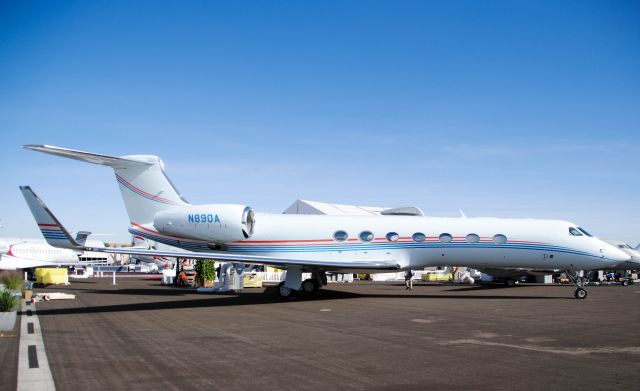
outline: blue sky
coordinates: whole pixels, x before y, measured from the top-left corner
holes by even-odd
[[[470,216],[564,218],[585,226],[599,236],[640,243],[638,195],[640,188],[640,3],[623,1],[432,1],[273,1],[201,2],[115,1],[41,2],[4,1],[0,3],[0,134],[2,142],[0,204],[0,236],[40,236],[17,187],[31,184],[70,229],[114,234],[113,240],[127,241],[128,220],[111,170],[20,149],[25,143],[43,143],[109,154],[157,154],[163,158],[169,175],[188,200],[194,203],[228,202],[249,204],[259,211],[281,212],[297,198],[375,206],[418,205],[429,215],[454,216],[460,207]]]

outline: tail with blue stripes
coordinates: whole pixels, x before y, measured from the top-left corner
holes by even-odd
[[[25,148],[90,163],[108,166],[113,168],[127,212],[132,223],[141,224],[151,224],[155,215],[160,212],[179,206],[190,205],[182,197],[165,174],[162,161],[159,157],[151,155],[134,155],[117,157],[44,145],[25,145]]]
[[[82,247],[69,233],[62,225],[43,202],[32,190],[29,186],[20,186],[21,191],[33,215],[44,238],[50,246],[74,249]]]

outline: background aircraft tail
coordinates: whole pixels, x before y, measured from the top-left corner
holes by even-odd
[[[127,212],[132,223],[141,224],[152,223],[156,213],[182,205],[190,205],[182,197],[165,174],[162,162],[159,157],[151,155],[134,155],[117,157],[92,153],[45,145],[26,145],[25,148],[90,163],[108,166],[113,168]]]
[[[20,189],[44,238],[50,246],[73,249],[77,249],[81,246],[69,233],[62,225],[39,197],[33,191],[29,186],[20,186]],[[83,231],[82,233],[79,233],[79,238],[84,242],[89,233]]]

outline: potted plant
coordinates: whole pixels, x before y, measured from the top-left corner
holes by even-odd
[[[16,320],[17,312],[17,308],[20,302],[20,298],[13,293],[12,291],[8,290],[4,290],[0,292],[0,332],[9,331],[13,330]]]
[[[1,280],[6,290],[17,292],[21,293],[24,289],[24,282],[20,276],[13,273],[8,273],[1,276]]]
[[[215,275],[214,260],[197,260],[195,266],[195,270],[197,274],[196,280],[199,286],[204,287],[210,287],[214,285],[215,279]]]

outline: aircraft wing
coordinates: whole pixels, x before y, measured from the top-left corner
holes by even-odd
[[[343,269],[356,270],[396,270],[401,267],[394,261],[363,261],[315,260],[261,256],[256,256],[241,254],[237,254],[222,252],[201,252],[179,251],[165,251],[124,248],[92,247],[83,247],[82,250],[110,253],[125,254],[136,256],[140,256],[145,255],[150,256],[183,258],[194,259],[209,259],[218,261],[239,262],[253,264],[260,264],[286,268],[293,266],[314,269],[337,270]]]
[[[78,250],[120,254],[183,258],[196,259],[210,259],[219,261],[238,262],[253,264],[261,264],[285,268],[290,267],[301,267],[305,269],[320,269],[329,271],[348,270],[376,270],[380,271],[389,270],[396,270],[401,267],[395,260],[348,261],[334,260],[316,260],[296,258],[289,258],[235,254],[227,252],[201,252],[179,251],[163,251],[133,248],[94,247],[81,245],[76,242],[44,203],[33,191],[29,186],[21,186],[20,189],[31,211],[47,242],[54,247],[77,249]]]

